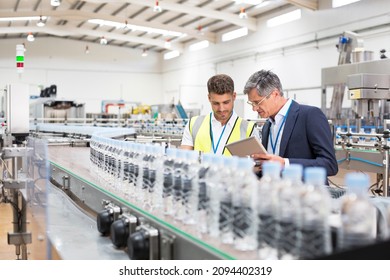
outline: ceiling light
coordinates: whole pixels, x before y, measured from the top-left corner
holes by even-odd
[[[146,49],[143,49],[143,51],[141,55],[143,56],[141,57],[145,57],[148,56],[148,53]]]
[[[248,28],[244,27],[222,34],[222,41],[224,42],[228,41],[241,37],[248,35]]]
[[[43,20],[43,21],[47,19],[47,16],[31,16],[29,17],[0,17],[0,21],[37,21],[41,19]]]
[[[208,40],[205,40],[198,42],[190,45],[189,48],[190,51],[195,51],[206,48],[209,46],[209,42]]]
[[[273,27],[297,20],[301,18],[301,11],[302,10],[298,9],[291,12],[286,13],[279,16],[274,17],[268,20],[267,21],[267,27]]]
[[[339,7],[353,3],[360,1],[361,0],[332,0],[332,7],[335,8]]]
[[[161,6],[159,5],[159,1],[155,1],[155,6],[153,7],[153,11],[156,12],[161,12],[162,10]]]
[[[51,6],[55,6],[56,7],[60,6],[61,2],[61,0],[51,0]]]
[[[247,19],[248,18],[247,13],[246,13],[244,8],[242,8],[240,9],[239,18],[242,19]]]
[[[85,49],[85,54],[89,54],[89,49],[88,44]]]
[[[243,4],[258,5],[265,1],[266,0],[232,0],[236,3],[234,4]]]
[[[29,42],[33,42],[35,39],[34,35],[30,32],[31,33],[28,33],[27,39]]]
[[[187,34],[179,32],[172,31],[161,29],[147,27],[143,26],[139,26],[130,24],[123,23],[111,21],[108,21],[100,19],[91,19],[87,21],[90,23],[97,24],[101,26],[105,26],[104,25],[113,27],[118,28],[125,28],[125,26],[130,29],[134,31],[140,31],[159,34],[166,36],[180,37],[184,37],[188,35]]]
[[[102,45],[106,45],[107,43],[107,39],[103,36],[102,38],[101,36],[100,43]]]
[[[164,60],[168,60],[179,56],[180,54],[180,52],[176,50],[177,51],[171,51],[164,54]]]
[[[42,20],[42,16],[40,16],[40,18],[38,22],[37,21],[37,26],[40,27],[41,27],[45,26],[45,22]]]

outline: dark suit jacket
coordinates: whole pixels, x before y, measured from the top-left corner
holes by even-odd
[[[338,166],[335,154],[330,127],[327,118],[319,108],[305,105],[301,105],[294,101],[292,101],[291,105],[285,124],[281,140],[279,156],[284,158],[288,158],[290,163],[295,163],[303,165],[303,167],[309,167],[320,166],[326,168],[328,176],[336,175],[338,171]],[[262,130],[262,144],[267,148],[269,137],[269,131],[271,122],[267,120]]]

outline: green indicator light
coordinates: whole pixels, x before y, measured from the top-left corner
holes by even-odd
[[[24,61],[24,56],[16,56],[16,61]]]

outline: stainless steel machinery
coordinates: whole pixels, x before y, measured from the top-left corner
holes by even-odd
[[[322,68],[322,93],[321,106],[334,128],[336,156],[338,160],[340,168],[356,170],[377,174],[377,181],[372,190],[375,195],[389,196],[388,188],[389,184],[388,173],[389,128],[387,124],[390,111],[390,59],[373,60],[354,62],[351,58],[358,44],[357,50],[361,51],[363,46],[361,38],[355,34],[349,32],[340,37],[341,45],[344,45],[340,52],[339,66]],[[342,108],[344,94],[351,101],[351,107]],[[328,93],[333,89],[330,108],[327,108]]]

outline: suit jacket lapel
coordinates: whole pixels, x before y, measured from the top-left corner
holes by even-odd
[[[271,124],[271,123],[268,119],[263,126],[262,131],[262,143],[265,148],[266,150],[268,146],[269,132]]]
[[[289,111],[287,117],[284,127],[282,136],[280,144],[279,155],[279,156],[284,157],[285,155],[286,148],[290,138],[296,122],[297,116],[298,118],[299,105],[293,100]]]

